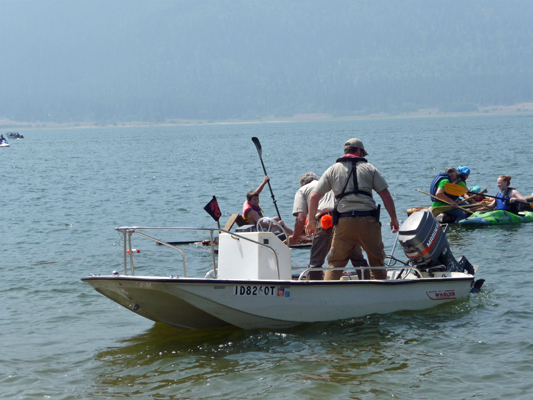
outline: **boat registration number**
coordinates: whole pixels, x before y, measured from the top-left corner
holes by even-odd
[[[290,292],[287,288],[272,286],[265,286],[243,285],[238,285],[234,287],[234,295],[239,296],[269,296],[286,297],[290,297]]]

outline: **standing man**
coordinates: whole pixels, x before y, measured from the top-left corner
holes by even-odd
[[[322,267],[326,257],[330,250],[333,236],[333,226],[331,223],[331,212],[334,206],[334,197],[333,192],[329,191],[319,202],[317,211],[313,218],[310,215],[309,219],[313,219],[320,223],[317,228],[316,234],[313,238],[310,257],[310,262],[307,268],[320,269],[317,271],[310,271],[308,274],[308,280],[322,280],[323,276]],[[310,198],[312,193],[318,184],[318,178],[316,174],[312,172],[308,172],[301,175],[299,179],[300,189],[296,192],[293,209],[293,215],[296,217],[293,235],[289,237],[289,246],[297,245],[301,233],[304,229],[308,215]],[[356,245],[350,255],[350,259],[354,267],[369,266],[362,253],[361,247]]]
[[[345,155],[337,160],[337,162],[325,171],[311,196],[309,207],[309,215],[315,215],[318,208],[319,200],[331,189],[335,195],[335,205],[333,213],[333,221],[335,228],[331,252],[328,258],[328,268],[344,268],[354,247],[358,244],[365,250],[370,266],[374,267],[383,266],[386,258],[383,245],[379,220],[379,209],[372,196],[372,190],[376,191],[380,196],[391,218],[390,224],[393,234],[399,230],[399,223],[397,218],[393,199],[388,190],[388,185],[380,172],[363,157],[368,155],[361,140],[354,138],[346,142],[344,148]],[[326,273],[325,280],[338,280],[342,275],[342,270],[331,270]],[[371,270],[371,279],[386,279],[387,275],[385,270]],[[317,231],[315,219],[310,219],[307,230],[307,234],[314,235]]]

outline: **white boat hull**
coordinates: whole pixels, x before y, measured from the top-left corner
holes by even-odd
[[[180,329],[198,329],[224,326],[229,324],[195,307],[176,296],[174,287],[165,282],[171,278],[163,278],[163,282],[156,281],[152,278],[146,279],[131,277],[112,277],[90,277],[82,279],[91,285],[95,290],[128,309],[142,316],[155,322],[161,322]]]
[[[288,328],[304,323],[331,321],[360,317],[372,314],[383,314],[405,310],[418,310],[430,308],[448,302],[467,298],[474,280],[471,274],[453,272],[441,272],[438,277],[423,276],[422,278],[379,281],[363,280],[315,281],[275,280],[230,280],[152,277],[106,276],[87,277],[82,279],[101,293],[132,311],[149,319],[177,327],[195,329],[231,325],[246,329],[263,328]]]

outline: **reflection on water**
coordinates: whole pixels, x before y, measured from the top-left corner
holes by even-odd
[[[220,396],[243,398],[251,394],[261,395],[272,392],[288,373],[291,377],[290,381],[301,383],[286,389],[299,397],[320,383],[320,390],[326,396],[331,390],[338,395],[348,395],[356,387],[368,393],[385,394],[384,389],[377,389],[379,383],[389,385],[398,391],[399,385],[395,378],[382,382],[384,372],[404,373],[413,368],[420,369],[421,376],[431,375],[449,362],[425,363],[438,355],[438,350],[431,350],[431,341],[442,342],[441,337],[451,329],[466,328],[468,316],[475,308],[484,306],[481,296],[479,302],[458,302],[419,312],[401,312],[389,315],[373,315],[364,318],[327,323],[308,324],[283,331],[254,330],[248,331],[232,327],[200,330],[178,330],[158,323],[142,334],[123,340],[121,346],[106,349],[97,354],[99,376],[93,389],[96,393],[112,395],[130,394],[137,385],[146,394],[151,392],[179,397],[186,395],[196,398],[207,398],[217,390]],[[238,388],[231,382],[238,381]]]
[[[155,325],[101,296],[78,278],[94,273],[108,273],[123,268],[122,246],[114,226],[217,226],[202,207],[216,194],[225,223],[231,214],[241,211],[245,193],[258,185],[264,174],[251,136],[260,137],[264,159],[282,218],[292,221],[292,207],[299,175],[310,170],[320,175],[342,153],[342,144],[349,137],[360,137],[370,151],[369,162],[377,166],[388,181],[399,216],[414,205],[428,205],[430,200],[415,189],[426,190],[436,173],[449,166],[467,165],[473,170],[468,182],[495,191],[494,180],[502,173],[510,176],[521,193],[531,193],[531,174],[527,168],[533,144],[526,140],[517,147],[509,145],[509,138],[532,129],[533,116],[494,116],[465,118],[398,119],[309,123],[254,124],[54,130],[28,130],[24,141],[17,141],[3,156],[4,165],[14,166],[4,180],[5,216],[0,225],[2,242],[0,327],[5,345],[0,360],[0,398],[183,398],[429,398],[530,398],[531,386],[533,279],[530,274],[533,224],[481,228],[451,227],[448,237],[453,254],[481,266],[477,276],[486,280],[483,291],[464,301],[421,312],[409,312],[330,323],[308,325],[285,331],[243,331],[232,327],[207,331],[182,331]],[[134,246],[142,250],[134,261],[138,274],[183,275],[182,260],[175,251],[135,237]],[[210,250],[192,245],[185,249],[190,276],[203,276],[211,266]],[[454,143],[454,148],[469,148],[479,131],[485,140],[477,143],[475,160],[465,161],[465,154],[442,146],[442,137]],[[383,241],[388,254],[396,238],[388,229],[389,216],[383,212]],[[292,251],[294,265],[308,265],[309,251]],[[260,200],[267,216],[276,214],[267,192]],[[160,237],[164,240],[207,239],[168,232]],[[493,155],[496,148],[502,153],[496,166]],[[394,256],[404,259],[399,245]]]

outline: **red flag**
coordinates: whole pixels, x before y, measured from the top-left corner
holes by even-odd
[[[215,196],[213,196],[213,198],[204,208],[204,209],[214,220],[218,222],[221,215],[221,212],[219,208],[217,200]]]

